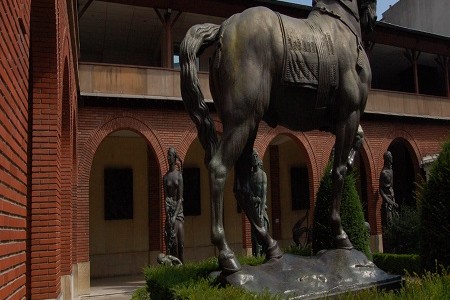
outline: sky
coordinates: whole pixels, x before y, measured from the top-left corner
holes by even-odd
[[[389,6],[394,4],[399,1],[397,0],[378,0],[377,3],[377,13],[378,19],[379,21],[382,17],[382,13],[386,11],[389,7]],[[287,2],[294,3],[311,6],[312,1],[310,0],[283,0],[281,1]]]

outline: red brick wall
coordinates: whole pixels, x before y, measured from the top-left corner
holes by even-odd
[[[30,297],[37,299],[57,298],[60,294],[61,275],[71,274],[72,260],[72,202],[74,175],[74,154],[76,119],[76,88],[69,32],[69,24],[66,1],[58,1],[34,0],[31,5],[32,113],[31,124],[32,128],[31,145],[32,150],[31,171],[31,203],[29,210],[31,224],[30,235],[31,255],[29,277]]]
[[[56,298],[60,291],[61,257],[61,209],[60,194],[61,184],[60,180],[61,134],[58,112],[60,111],[58,100],[57,55],[56,9],[54,1],[39,1],[32,1],[31,22],[32,72],[32,105],[33,111],[32,120],[32,149],[31,180],[32,188],[30,213],[31,223],[31,260],[30,277],[31,297],[37,299]]]
[[[26,291],[25,285],[26,279],[26,217],[27,195],[28,129],[29,47],[29,23],[30,1],[11,0],[0,3],[0,143],[0,298],[20,299],[25,297]]]
[[[26,296],[26,233],[28,156],[28,127],[29,45],[30,27],[29,23],[30,1],[13,1],[3,1],[0,7],[0,140],[0,298],[21,299]]]
[[[147,140],[154,152],[156,161],[152,163],[151,169],[160,167],[160,173],[164,174],[167,168],[165,155],[166,149],[170,146],[175,146],[183,160],[189,146],[196,136],[196,129],[183,109],[167,109],[149,108],[143,109],[86,107],[79,110],[79,179],[78,184],[79,188],[78,201],[86,210],[78,210],[84,221],[88,219],[88,204],[89,174],[95,152],[98,146],[105,137],[114,131],[122,129],[130,129],[141,133]],[[418,168],[422,157],[428,154],[434,154],[440,152],[440,146],[449,134],[450,125],[444,122],[393,117],[367,117],[361,122],[365,133],[365,142],[361,151],[367,174],[369,217],[373,234],[381,233],[381,217],[379,213],[381,205],[378,189],[378,177],[383,165],[383,154],[395,138],[402,138],[410,152],[412,160],[416,162]],[[303,152],[307,159],[308,169],[310,173],[311,202],[313,202],[334,142],[334,138],[331,134],[315,131],[304,133],[294,133],[284,128],[280,127],[273,129],[264,124],[261,124],[255,146],[261,154],[269,149],[270,142],[279,134],[289,135],[299,146],[299,150]],[[161,190],[153,186],[150,199],[159,199],[159,206],[153,201],[153,213],[159,212],[159,223],[156,227],[155,214],[151,216],[152,221],[150,242],[152,250],[163,249],[162,225],[165,217],[161,208],[163,204]],[[88,225],[86,221],[78,234],[85,237],[79,248],[85,249],[82,255],[85,260],[89,260],[88,245]],[[243,221],[243,245],[249,245],[250,231],[247,227],[247,223]],[[276,206],[285,205],[282,198],[277,204],[272,194],[272,214],[276,214]],[[277,232],[276,224],[271,224],[275,237]],[[220,122],[216,121],[216,127],[221,130]],[[311,218],[313,213],[311,209]]]

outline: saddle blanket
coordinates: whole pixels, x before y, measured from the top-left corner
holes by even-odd
[[[282,79],[282,84],[291,85],[310,88],[318,90],[318,95],[316,108],[320,108],[328,106],[331,94],[336,88],[338,84],[337,55],[335,55],[333,42],[329,33],[323,32],[318,23],[317,18],[305,19],[299,20],[284,16],[279,15],[279,20],[283,38],[284,50],[284,55]]]

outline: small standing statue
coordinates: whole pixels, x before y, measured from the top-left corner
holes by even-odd
[[[397,207],[398,209],[398,204],[395,202],[393,186],[393,173],[392,166],[393,160],[392,155],[390,151],[386,151],[384,154],[384,165],[382,170],[380,174],[379,183],[379,188],[380,194],[383,200],[383,211],[382,215],[385,219],[384,225],[390,224],[394,218],[398,216]]]
[[[255,150],[253,150],[252,160],[251,179],[250,178],[252,201],[253,205],[259,220],[266,230],[267,232],[269,229],[269,220],[267,212],[266,200],[267,180],[267,176],[263,169],[263,165],[262,161]],[[258,256],[262,255],[265,251],[259,242],[257,238],[257,234],[252,225],[252,253],[254,256]]]
[[[183,195],[182,161],[178,156],[175,149],[172,146],[168,151],[168,158],[169,170],[163,177],[163,182],[165,198],[165,209],[166,215],[165,234],[167,254],[177,257],[183,264],[184,233]],[[177,159],[180,163],[180,170],[177,169]]]

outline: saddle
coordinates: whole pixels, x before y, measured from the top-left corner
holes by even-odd
[[[301,31],[298,27],[290,24],[286,27],[280,14],[278,14],[284,47],[284,56],[282,76],[282,84],[287,85],[309,88],[317,90],[317,94],[316,109],[329,107],[333,94],[339,83],[337,57],[334,50],[334,45],[330,33],[322,31],[316,16],[311,16],[307,19],[298,20],[298,22],[303,22],[308,26],[303,26]]]

